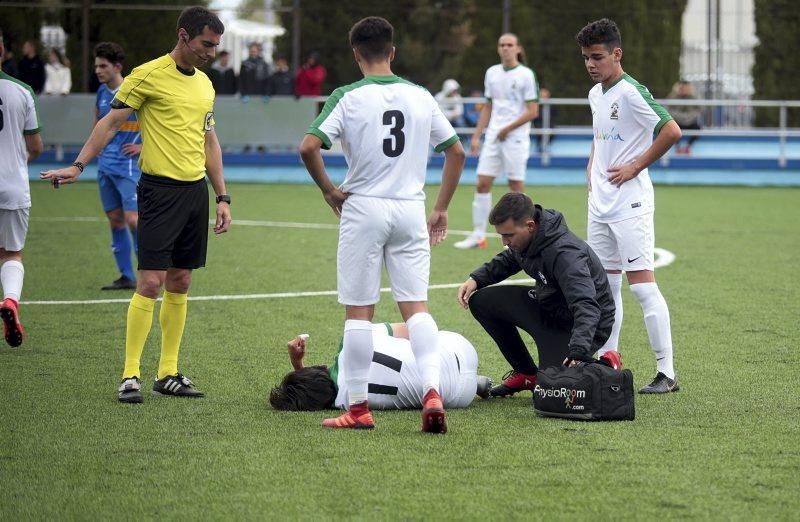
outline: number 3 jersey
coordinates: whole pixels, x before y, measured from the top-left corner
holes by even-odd
[[[387,324],[373,324],[373,334],[374,352],[369,371],[368,400],[371,409],[421,409],[423,395],[422,380],[408,339],[391,336],[391,326]],[[445,407],[453,408],[466,407],[471,403],[476,393],[478,356],[474,348],[466,338],[453,332],[439,331],[440,377],[440,391]],[[349,403],[344,366],[341,362],[345,355],[341,348],[335,362],[329,370],[331,377],[337,385],[338,393],[335,402],[336,408],[345,409]]]
[[[335,140],[340,140],[348,166],[345,180],[340,189],[345,192],[366,196],[399,199],[424,200],[423,186],[425,181],[429,151],[431,146],[439,153],[458,141],[458,137],[431,94],[426,89],[394,76],[368,76],[358,82],[336,89],[328,99],[322,111],[307,132],[320,138],[325,149],[329,149]]]

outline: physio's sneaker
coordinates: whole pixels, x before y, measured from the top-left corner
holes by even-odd
[[[494,397],[502,397],[509,396],[524,390],[534,390],[536,383],[536,375],[525,374],[512,370],[505,374],[502,383],[490,389],[490,394]]]
[[[477,387],[476,394],[483,399],[487,399],[491,398],[490,391],[493,385],[493,381],[489,377],[480,375],[477,378]]]
[[[329,428],[360,429],[370,430],[375,428],[374,422],[370,411],[367,402],[356,404],[356,405],[340,416],[333,418],[324,419],[322,423],[323,427]]]
[[[155,380],[152,391],[153,395],[160,395],[180,397],[200,398],[204,397],[204,393],[193,388],[193,384],[191,380],[181,374],[167,376],[162,379]]]
[[[645,394],[660,394],[679,391],[679,386],[677,382],[677,376],[673,379],[668,378],[664,373],[658,372],[654,380],[648,385],[640,389],[638,393]]]
[[[480,238],[476,236],[471,234],[461,241],[455,243],[454,246],[459,249],[471,249],[475,248],[480,249],[486,249],[488,244],[487,238]]]
[[[7,343],[12,347],[17,347],[22,344],[24,336],[23,328],[19,320],[18,307],[17,302],[10,298],[6,298],[0,305],[0,316],[4,324],[4,336]]]
[[[119,278],[108,285],[101,287],[101,290],[119,290],[136,289],[136,281],[127,277],[123,275]]]
[[[603,354],[598,358],[604,361],[615,370],[621,370],[623,367],[620,354],[616,351],[608,351]]]
[[[124,379],[118,389],[118,398],[119,402],[128,403],[142,403],[143,401],[141,390],[141,380],[135,376]]]
[[[421,431],[427,433],[447,433],[447,428],[446,415],[441,397],[435,389],[430,388],[423,398],[422,422]]]

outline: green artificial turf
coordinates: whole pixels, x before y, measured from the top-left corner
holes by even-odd
[[[281,413],[266,405],[268,391],[290,368],[284,343],[299,332],[311,333],[307,363],[330,364],[341,336],[343,312],[334,295],[191,301],[179,367],[208,395],[202,401],[151,397],[149,391],[157,366],[160,336],[157,318],[143,356],[145,402],[139,405],[119,405],[115,395],[123,367],[126,303],[46,305],[35,301],[127,299],[131,293],[98,290],[117,277],[95,183],[84,182],[56,191],[34,183],[21,316],[28,336],[20,349],[0,347],[0,520],[55,519],[414,519],[794,519],[800,511],[798,334],[800,190],[792,189],[657,187],[656,246],[676,254],[674,264],[657,270],[658,283],[670,307],[676,366],[682,391],[666,396],[637,396],[635,422],[586,423],[540,418],[532,412],[530,392],[504,400],[475,401],[469,409],[448,411],[450,432],[443,436],[420,435],[418,411],[375,412],[375,432],[325,431],[319,425],[327,413]],[[228,234],[209,239],[208,267],[196,272],[190,296],[269,294],[335,290],[336,230],[236,225]],[[336,218],[312,186],[232,184],[234,220],[336,224]],[[508,368],[498,350],[470,315],[456,305],[455,288],[430,290],[430,308],[441,328],[461,332],[476,345],[481,362],[479,372],[499,380]],[[621,352],[638,388],[651,381],[656,369],[638,303],[626,289]],[[472,269],[500,249],[496,238],[487,250],[459,251],[451,245],[462,237],[453,235],[433,251],[431,284],[461,283]],[[528,191],[539,203],[562,210],[574,232],[585,237],[586,197],[582,188],[534,187]],[[469,229],[473,187],[461,187],[451,207],[451,229]],[[382,294],[376,320],[400,320],[389,294]]]

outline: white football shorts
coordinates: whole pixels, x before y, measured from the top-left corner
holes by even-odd
[[[0,247],[10,252],[17,252],[23,249],[28,229],[29,215],[29,208],[11,210],[7,209],[0,209]]]
[[[440,373],[440,387],[445,406],[451,408],[461,408],[469,406],[475,397],[477,389],[477,379],[478,357],[474,346],[465,338],[459,334],[447,331],[439,331],[439,348],[442,354],[442,359]]]
[[[587,230],[588,244],[597,254],[606,270],[621,270],[625,271],[654,270],[654,214],[651,212],[646,214],[611,223],[604,223],[592,220],[589,216]]]
[[[487,133],[479,157],[477,169],[477,174],[498,177],[505,174],[509,180],[524,181],[526,176],[527,164],[530,154],[530,138],[509,136],[505,141],[499,141],[496,137],[496,132]]]
[[[430,250],[424,200],[401,200],[352,195],[343,204],[340,225],[337,258],[337,285],[339,302],[346,305],[363,306],[378,303],[380,294],[381,268],[385,264],[395,302],[427,301],[430,266]]]

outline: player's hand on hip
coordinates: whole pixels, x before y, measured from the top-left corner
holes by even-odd
[[[125,156],[131,157],[140,154],[142,147],[141,143],[128,143],[122,146],[122,151]]]
[[[434,210],[431,214],[428,220],[428,226],[429,240],[431,247],[439,244],[447,238],[447,232],[448,216],[447,211]]]
[[[498,132],[497,136],[497,140],[503,142],[507,137],[510,131],[511,130],[507,128],[503,128]]]
[[[40,172],[40,179],[48,181],[57,189],[62,184],[71,184],[76,182],[78,177],[82,173],[77,166],[70,166],[65,168]]]
[[[608,180],[614,185],[618,187],[624,183],[636,177],[639,173],[639,171],[634,163],[628,163],[630,164],[608,167]]]
[[[342,208],[344,201],[348,198],[350,194],[343,192],[337,188],[335,188],[329,192],[324,194],[324,198],[326,202],[332,209],[334,213],[337,217],[341,217]]]
[[[231,224],[231,213],[229,204],[223,201],[224,202],[217,203],[216,214],[216,219],[214,229],[215,234],[221,234],[227,232]]]
[[[465,309],[469,308],[468,302],[471,295],[473,293],[477,290],[477,284],[475,280],[469,277],[459,288],[457,294],[457,299],[460,305]]]

